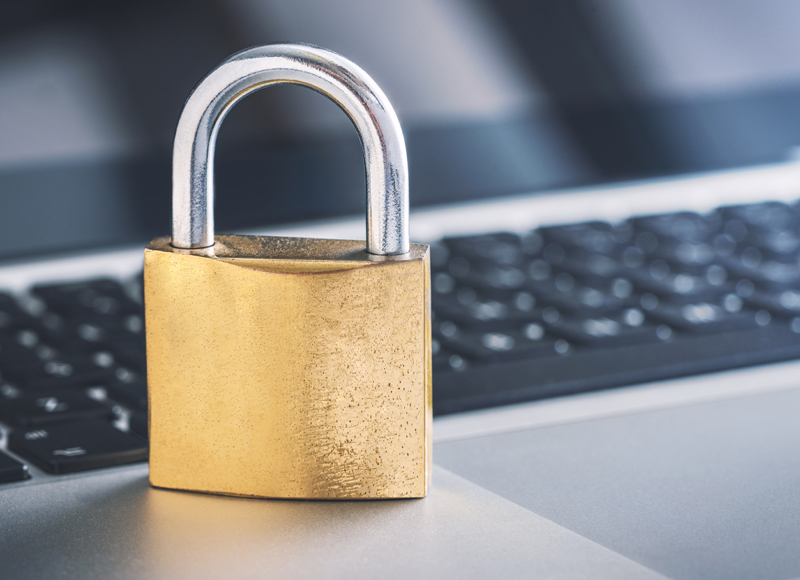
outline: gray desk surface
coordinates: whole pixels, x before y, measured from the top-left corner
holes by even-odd
[[[509,500],[667,576],[681,579],[746,578],[769,578],[777,580],[800,577],[800,389],[674,408],[438,444],[436,448],[436,462]]]
[[[632,561],[440,468],[435,468],[433,492],[424,500],[377,502],[312,502],[259,500],[219,497],[152,489],[147,484],[145,466],[90,477],[72,479],[52,484],[12,489],[0,494],[1,527],[0,534],[0,576],[5,579],[18,578],[243,578],[657,578],[661,576]]]

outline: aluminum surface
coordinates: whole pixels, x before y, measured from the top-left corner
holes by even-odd
[[[435,444],[436,463],[497,494],[671,578],[690,580],[783,580],[800,577],[800,497],[800,454],[796,451],[800,440],[800,377],[796,377],[796,388],[770,392],[755,392],[750,395],[610,417],[577,419],[573,422]],[[693,379],[699,387],[708,382],[704,378]],[[634,399],[636,389],[625,389]],[[754,371],[750,380],[761,381]]]
[[[0,574],[5,580],[49,578],[112,579],[205,579],[230,578],[353,579],[362,578],[438,580],[452,579],[517,578],[646,580],[664,578],[651,570],[493,494],[441,468],[434,468],[433,489],[426,499],[389,502],[307,502],[218,497],[153,489],[147,485],[147,466],[114,470],[34,488],[0,491],[0,513],[4,514],[0,531]]]
[[[173,150],[173,219],[172,244],[180,248],[200,248],[214,245],[214,181],[213,160],[216,139],[222,120],[238,101],[254,91],[277,84],[296,84],[309,87],[328,97],[345,111],[355,126],[363,147],[367,180],[367,252],[379,255],[405,254],[409,249],[408,220],[408,170],[406,150],[400,124],[390,103],[376,83],[358,66],[336,53],[310,45],[275,44],[251,48],[233,55],[208,74],[189,96],[178,123]]]

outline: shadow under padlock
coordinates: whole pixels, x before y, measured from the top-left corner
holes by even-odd
[[[431,355],[429,247],[408,242],[408,174],[405,146],[397,117],[384,94],[364,71],[340,55],[309,45],[276,44],[248,49],[230,57],[204,78],[189,97],[178,124],[173,155],[173,235],[155,239],[145,251],[145,303],[150,420],[150,482],[158,487],[257,497],[324,499],[422,498],[428,491],[431,467]],[[258,89],[282,83],[305,84],[335,101],[353,121],[362,142],[367,174],[367,242],[213,234],[213,146],[223,117],[238,100]]]

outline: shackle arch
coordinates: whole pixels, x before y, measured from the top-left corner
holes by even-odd
[[[386,96],[366,72],[341,55],[315,46],[299,44],[271,44],[244,50],[229,57],[208,74],[190,94],[178,122],[173,149],[173,205],[172,246],[187,249],[211,247],[214,243],[214,154],[217,135],[224,117],[237,102],[254,91],[277,84],[296,84],[309,87],[326,96],[344,110],[355,126],[362,145],[367,179],[367,252],[379,255],[399,255],[409,252],[408,215],[408,169],[405,145],[399,121]]]

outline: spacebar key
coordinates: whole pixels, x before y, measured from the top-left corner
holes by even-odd
[[[0,483],[6,483],[18,481],[26,479],[30,477],[27,466],[15,460],[4,453],[0,451]]]
[[[9,449],[46,471],[57,474],[81,471],[147,460],[148,453],[147,444],[139,438],[119,430],[106,420],[91,420],[82,422],[57,424],[36,429],[15,429],[9,434],[8,445]]]

